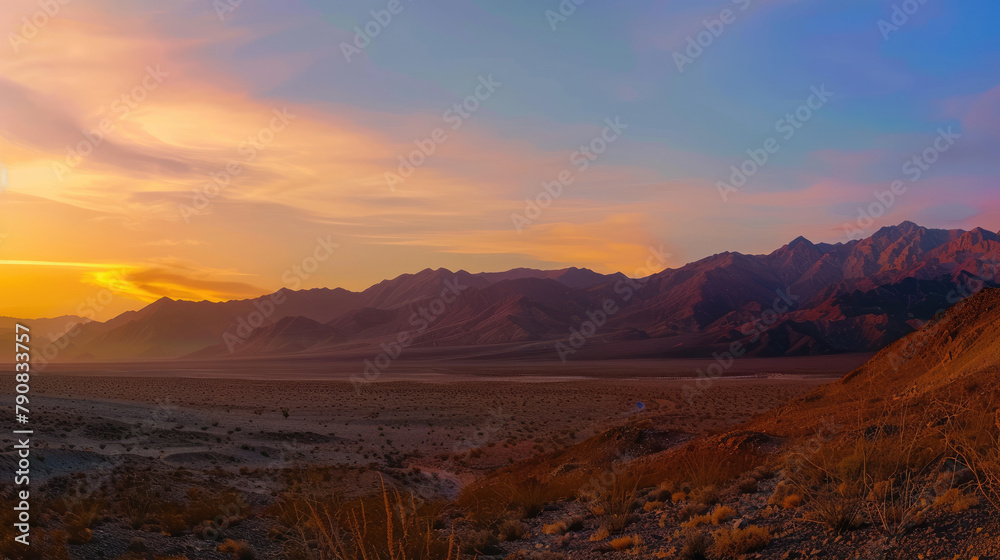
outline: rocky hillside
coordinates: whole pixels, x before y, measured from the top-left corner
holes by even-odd
[[[480,552],[506,558],[571,559],[605,558],[730,559],[740,558],[985,559],[1000,558],[1000,352],[1000,290],[987,290],[959,304],[932,323],[892,345],[846,377],[727,431],[695,437],[660,430],[670,412],[647,415],[567,449],[502,469],[467,488],[458,503],[464,514],[457,523],[480,546]]]

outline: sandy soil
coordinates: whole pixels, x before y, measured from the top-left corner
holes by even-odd
[[[199,366],[165,370],[162,364],[65,368],[36,376],[33,381],[35,445],[65,454],[45,467],[54,473],[129,454],[188,468],[279,468],[297,462],[403,469],[421,468],[426,473],[437,472],[447,495],[475,475],[542,452],[566,447],[633,415],[649,415],[665,428],[695,434],[740,422],[842,374],[847,358],[832,360],[744,360],[731,370],[734,376],[706,383],[676,376],[691,369],[691,364],[574,364],[553,375],[551,366],[541,369],[527,365],[513,368],[422,366],[425,371],[401,382],[402,372],[359,386],[342,380],[344,374],[328,374],[333,380],[308,380],[314,372],[287,372],[281,381],[262,364],[246,373],[252,379],[236,379],[237,371],[209,371]],[[76,466],[64,452],[80,452]]]

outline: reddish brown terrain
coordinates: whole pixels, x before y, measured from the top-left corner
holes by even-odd
[[[192,359],[271,356],[296,356],[362,359],[383,352],[382,345],[396,345],[401,333],[407,333],[405,352],[428,352],[443,356],[509,360],[565,357],[571,360],[634,358],[699,357],[728,349],[732,341],[745,341],[745,353],[762,356],[808,355],[875,351],[913,331],[935,314],[987,286],[996,286],[1000,251],[1000,236],[987,230],[934,230],[906,222],[880,230],[867,239],[835,244],[815,244],[801,237],[768,255],[720,254],[636,280],[574,268],[554,271],[515,269],[507,272],[474,274],[430,269],[381,282],[360,293],[341,289],[285,290],[253,300],[216,303],[162,300],[107,321],[72,327],[79,318],[46,325],[43,334],[54,341],[42,353],[47,360],[65,362],[175,358]]]
[[[489,558],[544,560],[647,557],[686,560],[837,558],[1000,560],[1000,375],[1000,290],[993,288],[1000,241],[992,232],[930,230],[906,223],[847,244],[813,244],[801,238],[767,256],[727,253],[637,280],[578,269],[477,274],[429,270],[388,280],[356,294],[342,289],[285,291],[258,299],[218,303],[162,300],[102,323],[70,317],[29,322],[37,339],[52,331],[51,344],[34,350],[33,403],[35,429],[35,548],[0,548],[1,557],[14,559],[225,560],[432,559]],[[17,456],[7,450],[0,461],[12,469]],[[8,510],[2,524],[7,532],[14,522]]]

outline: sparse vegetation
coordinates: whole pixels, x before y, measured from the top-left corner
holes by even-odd
[[[713,557],[723,559],[733,559],[749,553],[761,550],[771,542],[771,536],[768,530],[760,527],[752,525],[744,528],[724,529],[718,531],[713,534],[714,541],[708,549],[709,554]]]

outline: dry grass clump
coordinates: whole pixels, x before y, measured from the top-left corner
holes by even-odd
[[[557,523],[543,525],[542,533],[548,535],[562,535],[572,531],[577,531],[583,528],[583,518],[579,516],[571,516],[556,522]]]
[[[992,398],[986,397],[984,401],[991,404],[979,404],[969,401],[951,407],[956,411],[948,420],[946,427],[947,445],[968,467],[974,476],[977,488],[980,493],[994,509],[1000,512],[1000,411],[995,408],[1000,397],[994,390]]]
[[[83,544],[89,542],[92,538],[92,528],[95,523],[104,513],[106,509],[106,504],[102,498],[91,499],[78,501],[70,505],[64,519],[68,544]]]
[[[677,513],[677,521],[682,522],[705,513],[709,510],[709,506],[699,503],[684,505]]]
[[[710,542],[708,537],[704,532],[698,531],[690,531],[685,534],[685,540],[684,545],[680,551],[678,557],[682,560],[706,560]]]
[[[478,556],[481,555],[490,555],[498,553],[500,550],[497,546],[499,542],[498,537],[492,532],[488,530],[479,530],[465,533],[460,540],[461,544],[461,552],[465,554]]]
[[[782,508],[787,510],[790,509],[794,509],[799,507],[802,505],[803,501],[801,496],[797,494],[789,494],[782,499],[781,504]]]
[[[14,541],[12,532],[5,533],[4,539],[0,539],[0,558],[15,560],[69,560],[69,555],[67,547],[67,541],[68,537],[66,532],[58,530],[47,531],[33,528],[31,534],[31,543],[28,547]],[[10,526],[5,523],[5,527],[11,527],[15,521],[11,517]]]
[[[698,515],[690,518],[688,521],[681,523],[680,527],[687,529],[695,529],[704,525],[708,525],[711,521],[711,517],[707,514],[702,515]]]
[[[345,502],[336,492],[297,487],[282,495],[273,510],[280,522],[271,532],[285,541],[285,554],[293,560],[324,560],[334,558],[341,560],[405,559],[410,560],[458,560],[460,548],[453,535],[445,541],[434,526],[438,521],[439,510],[432,505],[419,504],[412,494],[405,496],[397,490],[386,486],[383,481],[381,496]],[[470,548],[485,547],[484,543],[470,537]]]
[[[600,519],[601,527],[605,528],[610,534],[617,534],[623,531],[631,521],[633,509],[635,509],[639,480],[625,473],[615,473],[603,487],[590,487],[585,494],[591,496],[590,510]]]
[[[735,517],[737,513],[735,509],[731,507],[723,505],[720,505],[713,510],[710,516],[711,523],[714,525],[718,525]]]
[[[644,512],[656,511],[662,509],[665,503],[661,501],[649,501],[644,504],[642,508]]]
[[[609,544],[611,548],[617,551],[620,551],[637,548],[641,546],[643,542],[641,537],[637,534],[632,534],[634,535],[621,537],[611,540]]]
[[[256,553],[251,545],[244,541],[235,541],[231,539],[227,539],[218,546],[218,551],[231,554],[234,560],[255,560],[256,556]]]
[[[771,541],[770,532],[765,528],[751,525],[744,528],[728,529],[723,529],[714,533],[714,542],[708,549],[708,553],[714,557],[722,559],[737,558],[745,554],[758,551],[766,547]]]
[[[863,523],[862,505],[846,484],[841,484],[835,492],[829,489],[813,494],[808,505],[808,510],[805,517],[806,520],[823,525],[829,531],[835,533],[841,533],[858,528]]]
[[[714,486],[718,487],[736,479],[759,466],[762,458],[753,453],[732,449],[688,449],[677,458],[681,475],[684,481],[688,482],[695,488]]]
[[[758,479],[753,476],[746,476],[737,481],[737,482],[734,486],[735,490],[740,494],[753,494],[758,492],[759,486]]]
[[[591,536],[589,539],[592,542],[596,542],[601,541],[607,538],[611,535],[610,531],[605,527],[601,526]]]
[[[767,503],[770,505],[782,505],[786,497],[787,497],[795,493],[795,490],[793,484],[787,481],[781,481],[776,485],[772,494],[768,499]]]
[[[548,503],[576,497],[592,477],[581,469],[557,478],[549,478],[542,474],[526,475],[520,471],[504,471],[466,487],[459,496],[456,505],[465,512],[470,519],[482,527],[491,527],[512,514],[524,519],[533,518],[542,512]]]
[[[501,522],[497,525],[496,533],[499,538],[504,541],[509,542],[520,540],[526,537],[529,533],[527,526],[519,520],[512,519],[508,519]]]
[[[947,509],[955,513],[960,513],[978,505],[979,501],[978,497],[974,495],[967,495],[959,488],[951,488],[943,494],[934,502],[934,506],[940,509]]]
[[[696,488],[689,495],[690,501],[707,505],[713,505],[719,501],[719,493],[717,487],[713,485],[709,485]]]
[[[806,511],[805,519],[824,525],[832,532],[842,532],[859,526],[866,517],[882,533],[891,536],[903,534],[922,520],[932,504],[933,470],[944,455],[943,442],[927,419],[914,408],[902,406],[872,414],[859,411],[855,428],[838,437],[819,442],[787,457],[788,487],[778,487],[770,503],[780,500],[782,507],[794,506],[799,496]]]
[[[719,525],[736,516],[736,510],[728,506],[720,505],[715,508],[712,512],[708,514],[698,515],[691,518],[688,521],[681,524],[681,528],[691,529],[695,529],[703,525]]]

